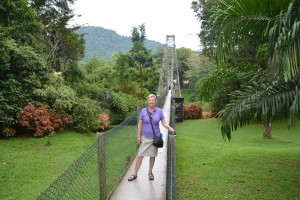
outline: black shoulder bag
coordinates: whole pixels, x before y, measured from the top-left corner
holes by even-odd
[[[150,121],[154,137],[153,135],[153,145],[159,148],[162,148],[163,146],[163,139],[160,137],[155,135],[155,134],[152,122],[152,116],[151,118],[148,108],[147,110]]]

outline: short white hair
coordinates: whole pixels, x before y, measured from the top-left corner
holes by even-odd
[[[150,94],[149,96],[148,94],[147,100],[152,97],[156,100],[156,96],[154,94]]]

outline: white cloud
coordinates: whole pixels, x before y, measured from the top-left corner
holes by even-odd
[[[166,35],[175,35],[175,43],[177,48],[183,47],[192,49],[193,50],[199,50],[200,43],[197,34],[200,30],[200,24],[197,20],[193,11],[190,7],[192,0],[145,0],[96,0],[77,0],[73,6],[75,14],[79,14],[82,16],[76,19],[76,23],[81,24],[85,24],[93,26],[98,26],[116,31],[119,34],[125,36],[131,36],[131,32],[132,28],[145,23],[146,31],[146,35],[147,39],[154,40],[165,44],[166,40]]]

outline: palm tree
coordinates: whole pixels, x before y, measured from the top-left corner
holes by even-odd
[[[278,119],[289,118],[288,125],[290,127],[294,125],[297,117],[300,117],[300,51],[300,23],[299,19],[300,5],[300,1],[282,0],[221,0],[219,4],[214,9],[214,13],[209,20],[209,26],[214,30],[218,29],[219,31],[216,54],[219,67],[235,52],[242,48],[246,41],[250,39],[254,41],[257,45],[256,54],[260,54],[264,61],[265,65],[261,65],[262,69],[268,70],[273,76],[268,73],[259,74],[261,70],[257,70],[256,77],[259,79],[253,79],[244,87],[239,91],[234,91],[231,95],[231,101],[217,114],[221,119],[221,130],[223,137],[230,140],[232,131],[249,123],[253,120],[259,121],[263,120],[266,129],[264,137],[271,138],[271,119]],[[208,85],[204,83],[203,87],[214,89]]]

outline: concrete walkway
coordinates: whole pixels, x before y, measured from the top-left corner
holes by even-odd
[[[163,135],[164,141],[164,147],[158,149],[158,155],[155,162],[153,170],[154,180],[150,181],[148,178],[149,161],[149,157],[144,157],[143,161],[138,173],[138,178],[130,182],[128,181],[128,177],[133,173],[135,165],[135,158],[129,167],[127,171],[110,199],[111,200],[166,200],[166,183],[167,161],[167,137],[168,131],[160,123],[160,128]],[[170,112],[171,104],[170,106],[171,96],[170,90],[166,98],[165,104],[163,110],[165,116],[165,120],[169,123],[170,116]]]

